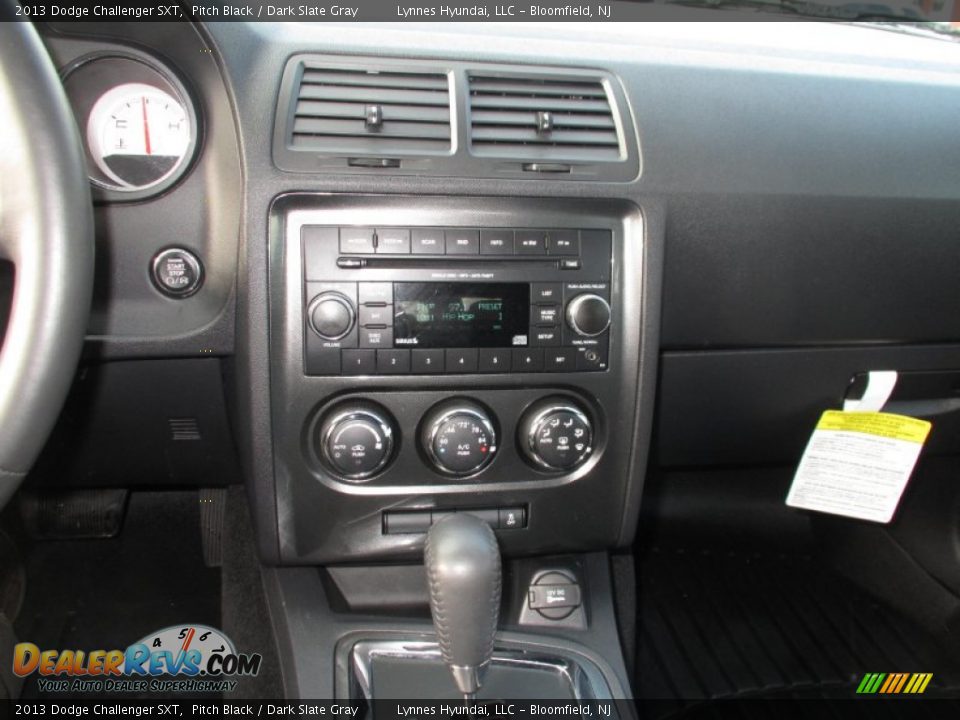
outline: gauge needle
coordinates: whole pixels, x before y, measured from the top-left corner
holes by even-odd
[[[147,103],[146,98],[142,96],[141,101],[143,122],[145,145],[145,151],[147,155],[151,155],[151,147],[147,109],[146,104]]]
[[[188,650],[191,642],[196,632],[195,628],[191,627],[188,632],[184,640],[176,660],[176,665],[179,669],[185,654]],[[148,146],[148,153],[149,151],[149,144]]]

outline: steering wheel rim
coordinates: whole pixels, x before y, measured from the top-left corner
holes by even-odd
[[[6,132],[0,134],[0,257],[14,264],[14,290],[7,327],[0,351],[0,508],[7,503],[43,448],[69,390],[82,347],[90,307],[94,270],[94,237],[91,195],[80,138],[57,72],[33,25],[28,22],[0,21],[0,120]],[[2,15],[11,16],[9,0],[2,0]]]

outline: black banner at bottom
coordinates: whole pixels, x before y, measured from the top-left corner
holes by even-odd
[[[481,718],[485,720],[584,718],[591,720],[617,720],[635,718],[666,720],[769,718],[776,720],[789,720],[793,718],[960,718],[960,699],[851,697],[847,699],[748,699],[705,701],[658,700],[570,701],[544,700],[507,700],[466,702],[451,700],[379,700],[375,701],[277,700],[236,701],[196,699],[153,700],[107,699],[44,699],[0,702],[0,718],[199,718],[327,718],[335,720],[405,720],[459,718]]]

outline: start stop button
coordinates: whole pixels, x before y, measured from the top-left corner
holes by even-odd
[[[182,248],[168,248],[158,253],[153,259],[151,265],[151,277],[158,290],[169,297],[180,299],[191,296],[199,290],[203,282],[203,267],[199,259],[191,252]]]

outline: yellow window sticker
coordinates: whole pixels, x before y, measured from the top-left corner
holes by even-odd
[[[884,437],[923,444],[932,426],[930,422],[906,416],[879,412],[850,412],[829,410],[824,413],[816,426],[817,430],[830,430],[857,432]]]
[[[829,410],[823,413],[805,449],[786,500],[787,506],[884,523],[889,523],[895,512],[931,427],[931,422],[910,417],[880,412],[854,412]]]

